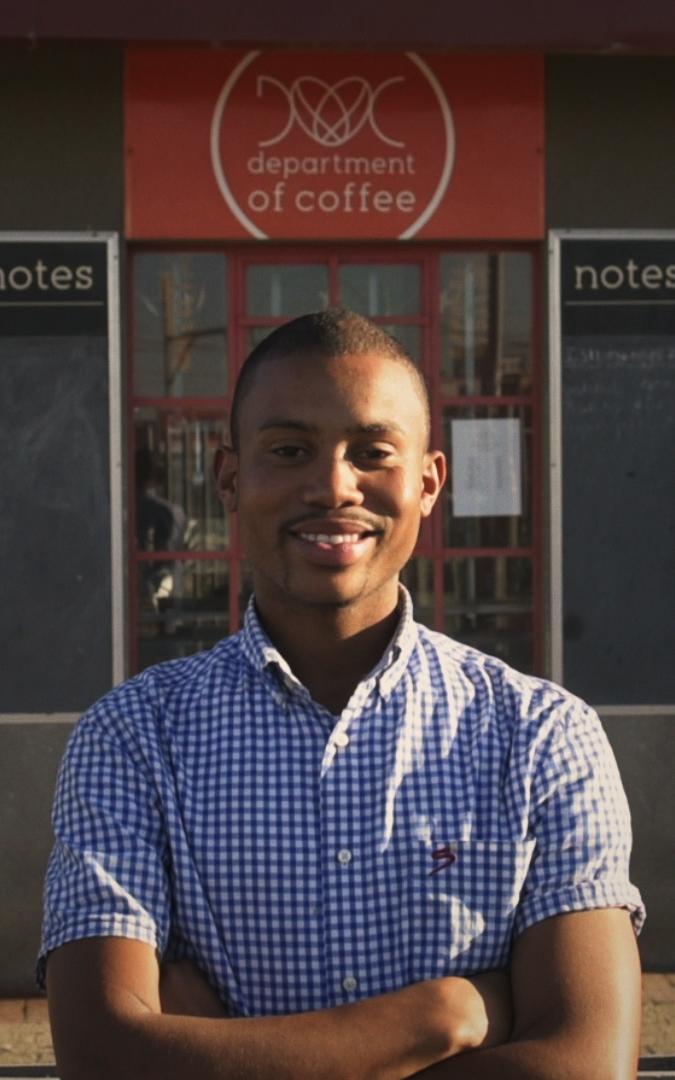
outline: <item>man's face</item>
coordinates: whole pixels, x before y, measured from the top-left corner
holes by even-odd
[[[430,513],[446,473],[442,454],[426,452],[425,414],[416,384],[403,363],[376,353],[327,360],[310,356],[289,356],[264,363],[242,403],[240,418],[240,452],[228,454],[218,476],[223,500],[238,512],[243,547],[252,566],[256,599],[261,614],[288,611],[290,607],[360,605],[366,623],[390,613],[396,605],[398,576],[415,546],[421,517]]]

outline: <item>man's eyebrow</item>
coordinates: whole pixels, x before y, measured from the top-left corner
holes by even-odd
[[[311,425],[305,422],[284,417],[272,417],[260,424],[258,430],[262,432],[271,429],[279,428],[295,430],[305,432],[310,432],[318,430],[317,425]]]
[[[345,430],[348,435],[366,435],[383,436],[389,433],[403,435],[406,430],[396,421],[390,421],[374,422],[352,425]],[[312,424],[303,421],[282,417],[272,417],[260,424],[258,430],[261,432],[276,428],[293,430],[308,433],[316,432],[320,429],[320,425]]]
[[[361,434],[378,435],[383,436],[392,433],[402,435],[406,433],[404,428],[397,421],[391,420],[392,421],[375,422],[357,425],[347,429],[350,434]]]

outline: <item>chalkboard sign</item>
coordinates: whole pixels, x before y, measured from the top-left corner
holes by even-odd
[[[552,235],[552,457],[554,468],[552,536],[554,571],[553,633],[555,677],[595,705],[654,705],[675,703],[675,235],[669,234],[573,232]]]
[[[3,581],[0,626],[3,677],[0,681],[0,713],[76,713],[109,688],[121,675],[121,630],[119,464],[119,371],[116,238],[108,235],[0,234],[0,453],[3,467],[0,488],[0,563]]]

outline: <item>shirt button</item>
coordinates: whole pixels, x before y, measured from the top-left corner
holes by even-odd
[[[342,984],[344,990],[348,992],[352,992],[356,990],[358,986],[358,980],[352,976],[348,976],[343,979]]]
[[[337,731],[333,737],[333,741],[336,746],[342,748],[348,746],[350,741],[349,737],[347,733],[343,731]]]
[[[339,863],[343,865],[347,865],[351,861],[353,856],[351,850],[344,848],[339,850],[337,854],[337,859]]]

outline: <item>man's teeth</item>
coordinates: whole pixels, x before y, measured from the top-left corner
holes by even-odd
[[[336,546],[340,545],[357,543],[362,538],[362,534],[322,534],[300,533],[302,539],[309,542],[328,543]]]

